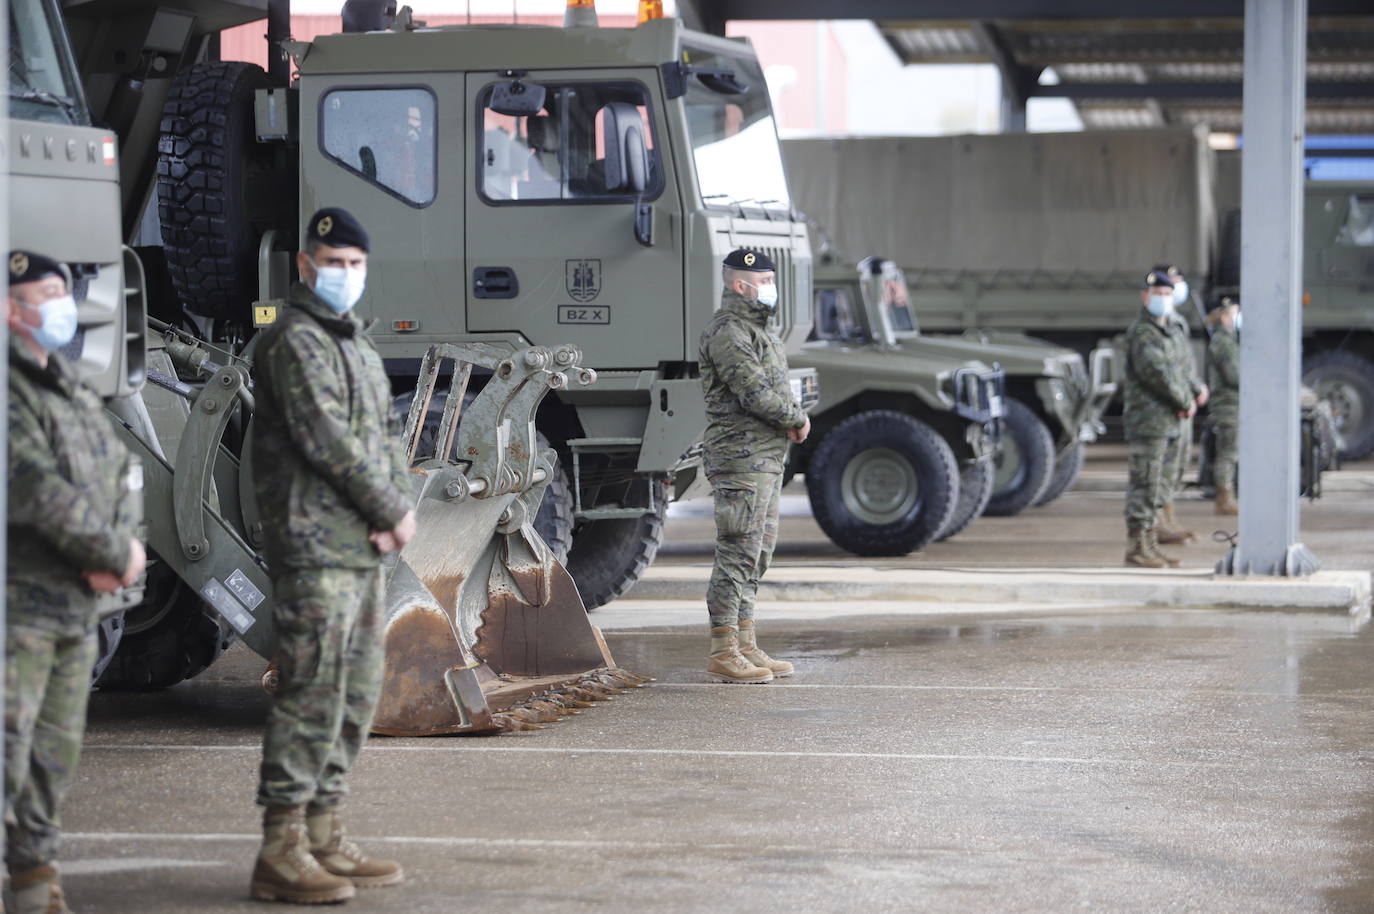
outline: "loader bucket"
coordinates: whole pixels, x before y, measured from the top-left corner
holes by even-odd
[[[481,344],[440,344],[426,353],[406,426],[407,455],[413,465],[418,533],[388,568],[384,682],[372,730],[380,734],[406,736],[492,732],[533,727],[581,710],[591,702],[649,680],[617,669],[601,637],[590,623],[574,582],[531,525],[547,481],[553,477],[555,452],[537,448],[532,417],[544,395],[569,383],[592,384],[595,374],[578,367],[578,350],[533,348],[514,354]],[[451,381],[438,429],[424,428],[442,365],[452,363]],[[484,387],[466,408],[462,404],[475,368],[491,372]]]

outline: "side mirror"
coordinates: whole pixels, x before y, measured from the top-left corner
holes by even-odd
[[[603,124],[603,140],[605,152],[605,176],[606,190],[642,194],[647,186],[649,164],[642,119],[637,108],[627,103],[611,103],[602,108]]]
[[[499,114],[514,117],[528,117],[538,115],[545,105],[546,89],[539,84],[522,82],[518,79],[505,83],[498,83],[493,87],[488,107]]]

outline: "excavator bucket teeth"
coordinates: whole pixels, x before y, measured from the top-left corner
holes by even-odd
[[[406,454],[412,464],[418,535],[389,563],[384,680],[373,729],[380,734],[407,736],[503,732],[543,728],[643,681],[617,669],[603,639],[589,621],[575,583],[533,528],[532,520],[555,467],[556,452],[536,446],[533,418],[539,402],[549,390],[595,381],[594,373],[580,369],[575,348],[529,349],[514,354],[479,344],[433,346],[424,358],[406,426]],[[454,363],[439,428],[426,429],[440,364],[448,359]],[[474,368],[484,369],[484,386],[469,403],[465,399]]]

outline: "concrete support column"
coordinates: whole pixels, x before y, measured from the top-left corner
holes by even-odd
[[[1320,567],[1314,556],[1299,542],[1299,437],[1300,405],[1303,179],[1307,0],[1246,0],[1244,47],[1241,300],[1247,318],[1241,335],[1240,490],[1239,542],[1217,570],[1232,574],[1305,575]]]

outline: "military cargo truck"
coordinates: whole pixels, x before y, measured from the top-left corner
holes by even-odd
[[[360,313],[375,321],[373,334],[400,392],[412,389],[419,357],[436,342],[480,342],[515,349],[552,340],[577,346],[600,377],[595,387],[551,393],[537,415],[538,431],[556,451],[568,484],[552,485],[545,515],[554,542],[571,533],[568,565],[590,607],[626,591],[658,550],[667,500],[687,490],[696,472],[691,452],[705,424],[696,353],[698,336],[719,303],[721,259],[736,246],[765,250],[778,264],[782,303],[776,329],[794,349],[810,331],[811,256],[803,224],[793,219],[767,90],[758,61],[746,42],[687,32],[676,19],[655,19],[629,29],[487,26],[423,28],[403,14],[391,30],[331,35],[287,45],[298,74],[290,86],[274,85],[261,68],[233,62],[195,64],[177,76],[163,111],[158,187],[162,234],[176,298],[227,336],[248,335],[254,300],[280,297],[287,281],[298,216],[328,202],[365,213],[376,242]]]
[[[1001,432],[994,450],[992,490],[983,513],[1004,517],[1056,499],[1072,485],[1083,465],[1085,443],[1095,440],[1102,429],[1101,415],[1114,392],[1110,347],[1095,349],[1090,358],[1091,372],[1078,352],[1009,331],[968,331],[961,335],[925,333],[909,300],[904,272],[890,260],[868,258],[847,267],[834,255],[822,253],[817,273],[817,334],[898,348],[920,360],[932,358],[975,358],[1000,368],[1005,377]],[[826,386],[829,375],[822,373],[821,383]]]
[[[1021,331],[1087,353],[1101,341],[1118,334],[1133,317],[1141,272],[1158,262],[1179,265],[1201,307],[1239,288],[1239,152],[1212,152],[1202,127],[1060,134],[790,140],[783,144],[798,206],[857,251],[881,250],[905,271],[911,301],[928,331]],[[1304,227],[1304,382],[1332,403],[1345,443],[1342,455],[1351,459],[1374,452],[1374,327],[1367,318],[1374,298],[1374,182],[1307,182]],[[1204,339],[1196,308],[1184,309],[1199,343]]]

